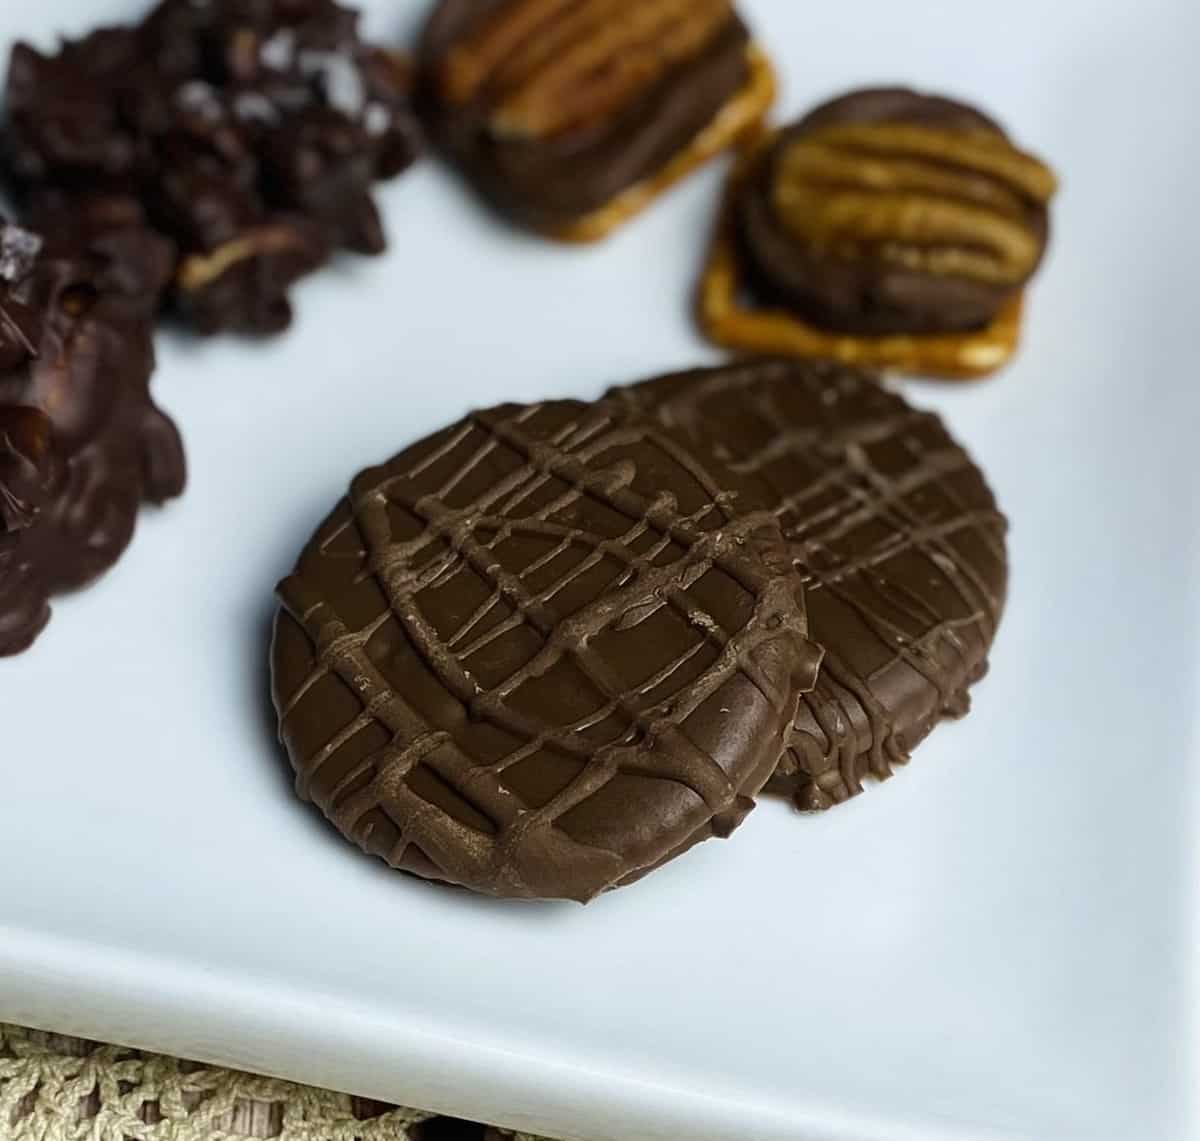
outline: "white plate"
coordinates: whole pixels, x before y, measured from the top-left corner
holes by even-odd
[[[642,883],[586,907],[499,905],[422,885],[361,857],[290,795],[264,706],[270,589],[353,472],[475,404],[556,394],[593,395],[610,383],[714,358],[692,330],[686,308],[719,181],[713,168],[598,250],[558,249],[498,227],[431,163],[382,192],[393,250],[379,261],[346,260],[300,290],[296,331],[265,346],[164,337],[156,391],[187,436],[192,486],[180,504],[144,518],[131,553],[99,587],[61,603],[35,652],[1,665],[0,1018],[156,1048],[587,1141],[669,1138],[1185,1138],[1194,1126],[1196,883],[1200,525],[1197,496],[1200,107],[1200,7],[1190,0],[1107,3],[747,0],[745,7],[781,66],[784,115],[857,82],[902,80],[959,93],[994,110],[1063,173],[1052,255],[1033,294],[1025,347],[1015,368],[976,387],[911,386],[914,399],[941,410],[982,462],[1012,520],[1013,593],[988,677],[966,722],[941,728],[897,779],[816,820],[764,803],[729,843],[708,843]],[[117,0],[3,3],[0,41],[131,11]],[[407,31],[422,5],[380,0],[371,11],[376,31]]]

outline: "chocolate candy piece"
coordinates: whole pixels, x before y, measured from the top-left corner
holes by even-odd
[[[961,103],[902,90],[870,90],[848,95],[822,107],[777,137],[739,203],[740,235],[756,289],[826,328],[868,334],[957,332],[985,327],[1037,269],[1046,244],[1048,202],[1055,189],[1054,175],[1040,162],[1016,149],[993,121]]]
[[[826,651],[816,688],[802,698],[789,746],[768,788],[788,794],[805,810],[824,809],[861,791],[864,775],[885,779],[942,718],[967,712],[969,686],[983,675],[1006,592],[1005,522],[980,471],[933,414],[918,412],[866,374],[825,362],[766,361],[667,376],[611,395],[684,437],[698,454],[715,454],[775,510],[805,583],[811,637]]]
[[[94,275],[95,288],[105,294],[109,306],[121,305],[131,319],[151,319],[156,315],[174,272],[176,253],[175,244],[152,227],[139,200],[132,195],[115,193],[72,193],[49,189],[35,196],[28,205],[25,218],[33,232],[43,234],[47,256],[85,257]]]
[[[32,526],[53,491],[58,473],[52,446],[53,434],[50,419],[39,409],[21,405],[0,406],[0,535],[14,533]]]
[[[774,83],[764,58],[751,47],[746,30],[729,0],[440,0],[424,36],[422,100],[433,128],[448,152],[488,200],[524,224],[570,240],[593,240],[641,209],[658,192],[719,151],[761,120],[774,96]]]
[[[669,433],[630,419],[613,406],[560,402],[478,412],[361,475],[303,552],[295,573],[282,584],[272,652],[274,701],[301,795],[312,798],[349,839],[398,868],[498,896],[587,899],[629,881],[711,835],[726,836],[737,826],[778,761],[800,692],[813,684],[819,653],[808,640],[801,593],[774,517],[734,498],[737,482],[715,462],[695,460]]]
[[[385,246],[382,226],[369,192],[374,179],[396,175],[416,156],[416,129],[408,107],[409,75],[404,62],[359,40],[356,14],[329,0],[163,0],[140,25],[100,30],[45,57],[23,43],[14,47],[8,82],[9,121],[6,140],[10,166],[33,219],[65,203],[68,211],[94,212],[94,201],[133,203],[115,223],[125,242],[146,223],[178,247],[169,298],[201,333],[227,329],[258,333],[276,332],[290,324],[289,288],[298,278],[320,267],[337,247],[378,254]],[[143,268],[147,252],[143,244],[124,253]]]
[[[0,225],[0,655],[27,649],[49,618],[49,596],[86,584],[113,564],[129,542],[141,500],[160,502],[181,493],[184,481],[183,449],[173,424],[152,402],[148,388],[153,352],[144,294],[124,295],[113,284],[125,279],[95,252],[69,256],[62,250],[63,234],[44,244],[28,231]]]
[[[1056,185],[1048,167],[1014,147],[994,121],[961,103],[900,89],[860,91],[831,102],[764,142],[734,176],[726,222],[705,276],[701,317],[713,339],[736,348],[838,359],[850,363],[942,375],[978,375],[1000,366],[1016,348],[1021,290],[1040,264],[1048,236],[1048,204]]]

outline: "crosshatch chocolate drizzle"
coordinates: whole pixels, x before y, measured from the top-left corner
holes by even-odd
[[[943,716],[961,716],[969,706],[968,687],[982,676],[1003,606],[1007,577],[1005,523],[979,470],[933,414],[916,411],[864,373],[830,363],[766,361],[659,378],[612,394],[685,437],[701,454],[711,450],[773,506],[804,579],[812,638],[825,649],[818,685],[802,698],[789,745],[768,788],[791,794],[803,809],[824,809],[860,792],[864,775],[885,779]]]
[[[1016,146],[993,120],[969,105],[901,88],[862,89],[823,104],[803,119],[772,134],[740,172],[730,211],[742,282],[758,308],[782,308],[797,320],[820,329],[869,337],[981,334],[1015,303],[1044,256],[1050,231],[1049,208],[1057,180],[1046,164]],[[917,342],[909,351],[919,365],[924,357]]]
[[[710,835],[726,835],[740,822],[777,761],[801,691],[813,686],[820,653],[809,641],[801,593],[775,518],[733,497],[740,483],[714,461],[697,462],[667,431],[639,422],[612,404],[554,403],[480,412],[359,477],[282,586],[273,657],[275,703],[302,794],[311,796],[348,837],[395,866],[497,895],[587,898],[637,876]]]

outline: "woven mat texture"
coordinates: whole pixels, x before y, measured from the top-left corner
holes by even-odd
[[[260,1077],[163,1056],[0,1024],[0,1140],[5,1141],[250,1141],[255,1138],[282,1141],[547,1141],[527,1134],[517,1134],[279,1080]]]

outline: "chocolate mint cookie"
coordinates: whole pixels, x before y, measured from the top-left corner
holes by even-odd
[[[737,493],[739,482],[713,459],[697,460],[669,431],[633,420],[614,405],[560,402],[479,412],[358,476],[282,585],[272,653],[274,699],[299,788],[354,842],[398,868],[498,896],[585,899],[636,878],[709,836],[728,836],[777,764],[800,695],[814,683],[819,651],[807,640],[802,595],[775,518]]]
[[[422,54],[422,99],[437,138],[489,201],[523,223],[570,241],[600,238],[692,168],[728,146],[762,119],[774,95],[774,82],[764,58],[751,46],[746,29],[729,0],[440,0],[427,26]]]
[[[154,358],[142,279],[128,279],[95,250],[64,248],[64,234],[47,241],[14,226],[0,225],[0,655],[26,650],[49,619],[49,596],[87,583],[114,564],[130,540],[141,501],[160,502],[181,493],[185,478],[182,446],[173,424],[154,404],[147,389]],[[141,267],[153,274],[152,256]]]
[[[1006,524],[980,471],[933,414],[919,412],[864,373],[827,363],[767,361],[673,375],[614,392],[611,396],[686,438],[694,451],[725,463],[774,509],[804,581],[811,637],[825,651],[819,681],[802,699],[786,751],[769,787],[790,794],[805,809],[822,809],[860,792],[864,775],[886,778],[943,717],[966,713],[969,686],[982,676],[1003,605],[1007,579]]]
[[[199,331],[277,332],[290,322],[289,286],[340,247],[377,254],[386,244],[370,191],[373,180],[399,173],[415,156],[415,128],[408,110],[408,72],[403,61],[359,39],[356,14],[330,0],[163,0],[140,25],[101,29],[46,56],[21,43],[13,49],[8,80],[6,147],[9,167],[32,218],[63,206],[95,217],[123,199],[121,231],[128,236],[131,216],[178,247],[170,297]]]

